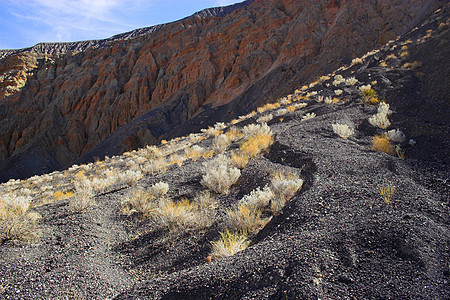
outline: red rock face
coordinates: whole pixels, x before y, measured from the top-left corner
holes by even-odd
[[[133,119],[167,103],[184,97],[183,107],[177,108],[177,117],[181,123],[197,114],[203,105],[221,106],[241,96],[244,101],[267,102],[343,64],[404,32],[433,9],[440,1],[403,1],[399,0],[371,1],[344,1],[258,0],[247,7],[241,8],[223,17],[191,17],[169,24],[150,34],[125,41],[113,41],[108,46],[54,57],[31,54],[15,54],[0,61],[0,112],[0,159],[5,160],[38,144],[61,166],[65,166],[112,134],[119,127],[125,125]],[[252,91],[254,85],[265,81],[264,90]],[[15,72],[18,79],[15,81],[5,75]],[[133,148],[133,139],[129,138],[125,143]],[[24,86],[12,90],[13,83]],[[156,140],[159,136],[146,136],[150,140]]]

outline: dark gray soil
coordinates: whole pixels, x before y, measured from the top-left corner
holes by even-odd
[[[65,201],[36,208],[43,217],[40,224],[44,233],[39,243],[31,245],[9,242],[0,245],[0,299],[53,299],[57,298],[118,299],[449,299],[450,262],[449,197],[449,94],[434,86],[437,79],[444,88],[449,87],[448,64],[448,25],[437,27],[449,17],[447,6],[416,30],[349,69],[337,72],[345,77],[355,76],[363,84],[378,81],[373,87],[392,109],[390,129],[401,129],[408,137],[401,145],[407,155],[404,159],[371,150],[372,136],[384,132],[369,125],[367,119],[377,111],[376,107],[358,102],[360,95],[356,88],[345,88],[342,98],[349,101],[329,105],[310,100],[307,107],[273,120],[269,124],[275,135],[275,142],[267,153],[247,166],[228,195],[217,197],[221,204],[215,224],[205,232],[188,231],[168,238],[167,232],[152,226],[149,221],[120,215],[119,204],[127,188],[96,196],[97,206],[81,214],[72,213]],[[303,188],[253,239],[249,248],[230,257],[210,262],[205,261],[211,250],[210,242],[218,238],[224,211],[256,187],[263,187],[269,180],[271,170],[295,170],[305,181]],[[180,167],[172,166],[163,174],[146,178],[137,184],[145,187],[162,180],[170,185],[170,198],[192,197],[204,188],[201,184],[201,161],[187,161]],[[413,40],[408,46],[409,58],[391,62],[384,68],[378,64],[390,54],[398,54],[402,41]],[[331,125],[337,122],[351,124],[357,129],[352,137],[344,139],[334,134]],[[388,205],[379,194],[379,186],[393,185],[396,192]],[[325,95],[333,95],[332,79],[311,88]],[[406,61],[421,60],[422,66],[415,70],[401,68]],[[426,34],[428,29],[433,29],[432,36],[421,43],[415,42]],[[302,116],[312,111],[318,116],[302,122]],[[411,138],[417,142],[413,147],[408,142]]]

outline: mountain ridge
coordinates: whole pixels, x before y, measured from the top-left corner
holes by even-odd
[[[245,0],[245,1],[231,5],[218,7],[209,8],[202,10],[182,19],[171,22],[132,30],[127,32],[116,34],[111,37],[103,39],[85,40],[73,42],[41,42],[33,46],[19,49],[0,49],[0,59],[23,52],[30,52],[40,54],[60,55],[70,52],[82,52],[92,47],[94,48],[107,47],[112,42],[124,40],[123,41],[152,33],[160,29],[164,26],[173,23],[184,20],[191,17],[198,17],[202,18],[215,17],[223,17],[237,9],[250,5],[255,0]]]

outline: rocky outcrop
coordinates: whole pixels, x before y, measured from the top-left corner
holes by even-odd
[[[114,153],[156,141],[170,134],[172,130],[206,110],[216,108],[232,102],[239,103],[233,107],[240,113],[292,91],[301,84],[333,69],[405,32],[443,2],[437,1],[390,1],[364,2],[352,0],[346,1],[304,1],[284,0],[270,1],[247,1],[227,9],[212,9],[163,26],[115,37],[96,48],[90,41],[79,43],[76,48],[61,44],[53,53],[47,45],[35,54],[23,52],[13,54],[0,61],[1,78],[18,70],[8,62],[21,57],[36,57],[37,66],[18,75],[17,88],[11,88],[12,79],[6,79],[1,83],[0,120],[0,181],[13,177],[20,178],[66,166],[104,141],[120,128],[126,133]],[[146,123],[133,129],[125,127],[131,120],[147,114]],[[32,157],[33,164],[24,164]],[[230,117],[237,111],[229,111]]]

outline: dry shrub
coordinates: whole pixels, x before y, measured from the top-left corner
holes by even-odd
[[[204,149],[201,147],[197,145],[193,145],[192,147],[189,147],[185,149],[185,158],[187,159],[191,159],[195,162],[199,157],[201,157],[204,152]]]
[[[232,142],[228,137],[228,136],[224,134],[220,134],[214,138],[213,145],[214,148],[217,153],[223,153],[229,146]]]
[[[26,196],[3,195],[0,201],[0,243],[1,243],[7,240],[12,240],[33,241],[37,239],[41,234],[40,230],[36,227],[40,216],[38,213],[29,211],[31,204],[31,198]]]
[[[271,189],[275,195],[271,202],[271,207],[272,211],[276,213],[280,211],[285,205],[298,191],[303,185],[303,181],[298,174],[290,172],[276,172],[273,176],[271,180]]]
[[[150,187],[148,191],[141,188],[136,188],[126,195],[122,201],[121,200],[122,213],[126,215],[130,215],[134,213],[140,214],[142,218],[148,218],[154,215],[158,207],[158,201],[168,192],[169,188],[168,184],[163,182],[158,182]]]
[[[372,146],[372,150],[377,151],[383,152],[389,154],[389,155],[393,155],[394,153],[394,148],[390,141],[385,134],[381,135],[375,135],[373,139]]]
[[[249,158],[244,152],[240,151],[233,151],[231,157],[232,165],[240,169],[244,169],[248,163],[249,162]]]
[[[202,178],[202,184],[207,187],[211,190],[217,193],[223,194],[227,194],[230,187],[237,181],[240,176],[240,170],[232,166],[231,159],[224,155],[220,154],[213,160],[203,163],[204,174]]]
[[[121,202],[121,208],[122,214],[126,215],[130,215],[134,213],[140,214],[143,218],[147,218],[155,212],[156,206],[153,195],[146,191],[140,188],[136,188],[127,194]]]
[[[270,220],[270,217],[266,218],[262,218],[262,211],[258,209],[252,209],[244,205],[238,205],[237,208],[227,210],[226,222],[229,228],[236,230],[245,231],[251,234],[255,233],[262,229]]]
[[[207,228],[212,225],[215,220],[215,218],[217,203],[214,197],[208,192],[200,193],[191,203],[186,197],[177,202],[170,200],[162,199],[153,216],[154,221],[159,225],[168,229],[172,236],[177,232],[191,230],[202,230]]]
[[[233,127],[229,129],[225,134],[230,141],[236,141],[242,138],[243,135],[240,131],[240,130],[234,127]]]
[[[183,163],[183,157],[182,157],[179,155],[175,153],[171,155],[170,154],[169,161],[169,165],[177,164],[180,167]]]
[[[269,126],[266,124],[257,125],[251,124],[245,127],[244,127],[243,131],[245,139],[240,146],[241,152],[250,158],[253,158],[270,147],[272,145],[274,138]]]
[[[246,232],[231,232],[227,230],[220,233],[221,237],[218,241],[211,242],[212,246],[212,253],[211,255],[213,259],[220,259],[226,257],[231,256],[247,248],[250,243],[247,238]]]
[[[87,209],[95,204],[94,198],[94,190],[92,185],[89,180],[81,180],[83,181],[78,181],[74,183],[75,191],[75,195],[69,201],[69,208],[73,211],[79,213]]]
[[[257,112],[261,113],[266,111],[274,109],[280,107],[280,103],[269,103],[261,107],[259,107],[257,108]]]
[[[332,128],[334,133],[345,139],[349,137],[354,134],[354,129],[345,124],[341,124],[337,123],[336,124],[332,124]]]

